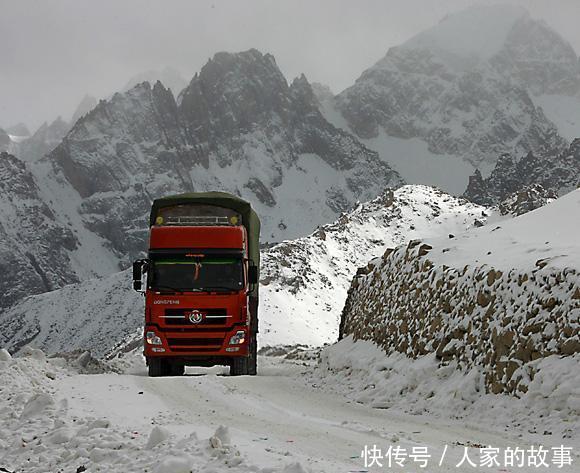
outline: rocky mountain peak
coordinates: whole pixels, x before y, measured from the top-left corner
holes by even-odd
[[[96,98],[92,96],[87,94],[83,98],[77,107],[75,111],[72,116],[70,124],[71,128],[78,120],[78,119],[85,115],[94,108],[97,104]]]
[[[525,87],[535,95],[552,94],[574,95],[580,91],[580,64],[576,53],[570,44],[544,22],[535,20],[529,17],[524,17],[515,23],[511,29],[501,50],[490,60],[490,64],[498,71]]]
[[[144,82],[149,82],[150,84],[154,84],[158,81],[162,82],[163,84],[173,92],[174,96],[176,96],[186,87],[187,82],[178,71],[170,67],[166,67],[160,70],[150,70],[137,74],[130,79],[120,91],[125,92]]]
[[[52,168],[49,179],[69,184],[78,195],[78,205],[84,227],[106,241],[123,262],[127,262],[145,249],[147,236],[146,217],[152,198],[169,194],[214,189],[227,191],[248,199],[260,214],[263,224],[263,241],[270,241],[305,234],[324,222],[330,221],[357,201],[370,199],[386,186],[399,186],[402,182],[401,177],[353,136],[333,126],[320,113],[312,88],[303,75],[289,86],[272,56],[255,50],[238,53],[217,53],[193,79],[177,99],[163,81],[139,83],[129,90],[102,101],[76,123],[58,147],[43,161]],[[295,193],[299,185],[305,192]]]
[[[273,56],[252,49],[241,53],[233,53],[221,52],[216,54],[201,70],[182,93],[178,100],[181,113],[192,129],[196,129],[196,140],[201,141],[210,140],[214,137],[240,132],[251,132],[258,123],[263,124],[272,117],[272,112],[276,112],[281,121],[286,123],[289,103],[289,88],[285,78],[277,66]]]

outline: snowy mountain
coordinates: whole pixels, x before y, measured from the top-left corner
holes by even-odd
[[[321,226],[313,234],[296,240],[283,242],[267,250],[264,256],[261,281],[262,287],[262,313],[268,315],[261,320],[261,342],[262,346],[289,343],[303,343],[318,345],[334,341],[338,333],[338,317],[342,310],[350,282],[357,269],[373,258],[383,253],[386,248],[397,246],[414,238],[461,233],[475,225],[477,221],[485,221],[485,208],[451,196],[436,189],[424,186],[405,186],[393,192],[388,190],[375,199],[356,206],[351,212],[342,215],[334,223]]]
[[[570,45],[544,23],[530,18],[526,11],[518,7],[496,5],[492,6],[477,6],[447,17],[432,28],[419,34],[400,46],[391,48],[383,58],[362,74],[355,84],[339,94],[335,99],[334,110],[327,105],[322,108],[327,118],[337,125],[350,129],[369,147],[379,152],[408,182],[434,184],[457,193],[462,192],[475,166],[487,174],[493,167],[499,156],[506,153],[517,155],[563,149],[565,142],[553,122],[548,119],[539,104],[550,105],[556,100],[551,94],[577,94],[580,89],[580,67],[578,58]],[[559,109],[548,105],[550,115],[556,116]],[[559,117],[559,124],[576,118]]]
[[[78,243],[73,231],[56,221],[54,214],[45,201],[33,177],[24,162],[6,153],[0,153],[0,190],[2,197],[0,204],[0,286],[2,293],[0,300],[0,309],[4,308],[25,296],[53,290],[66,284],[78,281],[78,277],[71,267],[70,253],[77,248]]]
[[[537,155],[531,152],[517,160],[508,155],[501,156],[490,175],[484,179],[479,171],[469,178],[469,184],[464,196],[472,201],[485,205],[494,205],[512,193],[534,184],[539,184],[546,189],[560,195],[580,187],[580,139],[575,139],[568,148],[560,152],[555,151],[546,155]]]
[[[374,200],[357,206],[333,223],[322,226],[309,236],[281,243],[266,250],[262,253],[260,341],[261,346],[303,343],[317,345],[334,341],[338,332],[338,322],[349,284],[356,270],[389,247],[396,246],[413,238],[439,235],[458,234],[473,226],[476,219],[481,220],[484,208],[425,186],[405,186],[395,192],[387,191]],[[3,330],[0,336],[0,344],[13,350],[28,342],[51,352],[76,349],[90,349],[94,355],[102,356],[113,350],[141,340],[144,304],[142,296],[132,291],[130,271],[125,271],[107,278],[87,281],[26,299],[0,315]]]
[[[27,128],[22,124],[17,125],[10,134],[13,144],[9,151],[16,156],[28,162],[35,162],[44,156],[58,146],[77,120],[95,107],[97,103],[96,98],[86,94],[77,107],[70,122],[64,121],[60,116],[51,123],[43,123],[35,133],[31,135]]]
[[[82,198],[80,210],[85,226],[103,237],[126,263],[145,249],[146,219],[152,199],[158,196],[187,191],[224,190],[243,196],[252,202],[263,220],[262,241],[273,241],[308,233],[320,223],[331,221],[357,201],[375,197],[385,186],[401,184],[400,177],[352,136],[328,123],[319,112],[309,83],[303,76],[288,85],[272,56],[251,50],[240,54],[218,53],[193,79],[176,102],[171,92],[159,82],[152,86],[145,82],[122,94],[117,94],[109,101],[101,101],[96,108],[79,120],[61,143],[46,159],[54,168],[47,178],[69,183]]]

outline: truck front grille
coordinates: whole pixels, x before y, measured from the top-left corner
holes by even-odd
[[[226,309],[215,308],[207,309],[181,308],[174,308],[172,309],[166,309],[163,317],[166,325],[176,326],[177,325],[195,326],[216,325],[225,325],[231,316],[228,316]],[[202,318],[201,322],[193,323],[190,319],[190,314],[195,310],[201,314]]]

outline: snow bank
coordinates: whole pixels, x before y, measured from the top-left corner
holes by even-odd
[[[461,235],[457,238],[444,242],[440,240],[425,240],[434,248],[429,254],[429,259],[438,265],[445,265],[461,268],[466,264],[482,266],[487,265],[503,270],[517,268],[524,270],[534,270],[540,260],[551,268],[577,268],[580,261],[580,246],[578,238],[580,229],[580,188],[567,194],[545,206],[498,225],[489,225]]]
[[[4,355],[0,361],[0,417],[2,425],[0,432],[0,465],[8,471],[25,471],[31,473],[40,473],[62,471],[81,471],[117,473],[148,471],[159,473],[222,472],[239,473],[251,471],[255,472],[306,471],[301,469],[266,468],[262,469],[251,463],[230,441],[228,427],[220,426],[210,438],[199,438],[195,432],[179,434],[171,432],[160,425],[156,425],[148,432],[139,432],[130,426],[120,427],[104,419],[74,415],[68,410],[69,400],[60,395],[59,384],[64,378],[73,377],[81,382],[74,360],[70,362],[63,358],[47,358],[38,350],[29,350],[27,356],[11,357]]]
[[[518,399],[502,394],[497,395],[486,393],[484,368],[477,366],[465,371],[459,370],[457,362],[441,365],[433,352],[414,359],[397,352],[388,355],[378,346],[370,341],[354,341],[350,335],[338,343],[323,350],[320,362],[310,381],[336,392],[344,394],[356,401],[380,409],[390,409],[416,415],[426,414],[447,419],[463,419],[463,424],[479,428],[488,426],[497,431],[514,429],[531,433],[560,435],[564,438],[577,437],[580,433],[580,388],[575,375],[580,369],[580,354],[564,358],[553,356],[539,359],[529,364],[528,369],[535,371],[534,379],[525,379],[526,392]]]

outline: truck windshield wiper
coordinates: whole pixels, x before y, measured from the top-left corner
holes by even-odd
[[[211,286],[213,287],[208,287],[200,288],[200,290],[205,291],[224,291],[233,292],[237,291],[237,289],[229,287],[221,286]]]

